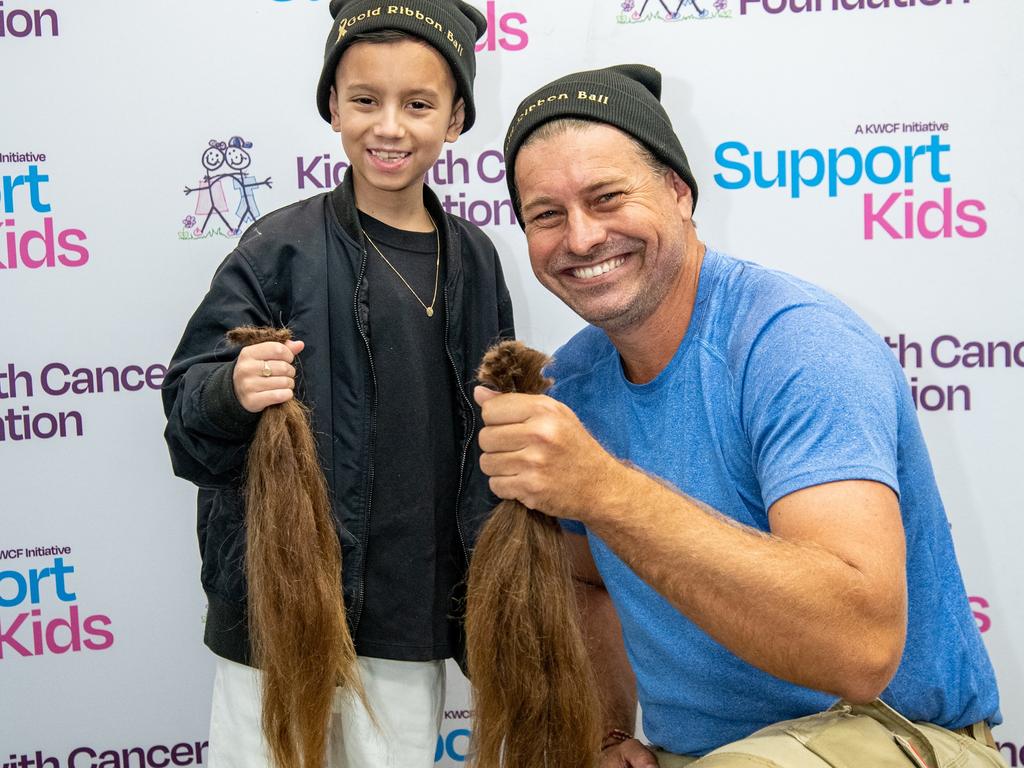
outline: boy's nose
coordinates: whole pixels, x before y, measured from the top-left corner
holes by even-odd
[[[389,108],[381,111],[379,119],[375,127],[375,134],[382,137],[401,137],[404,133],[404,128],[402,124],[397,110]]]

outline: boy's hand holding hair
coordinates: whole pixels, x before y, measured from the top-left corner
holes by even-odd
[[[236,361],[233,373],[233,384],[236,397],[244,409],[252,413],[260,413],[268,406],[290,401],[294,395],[296,370],[293,364],[296,356],[304,347],[304,341],[289,340],[283,343],[275,342],[264,342],[243,347]]]

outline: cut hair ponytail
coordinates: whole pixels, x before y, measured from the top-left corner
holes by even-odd
[[[601,708],[580,622],[571,566],[558,520],[506,499],[497,506],[480,534],[469,568],[466,623],[468,665],[474,693],[475,718],[469,763],[474,768],[593,768],[597,761],[601,737]],[[500,392],[544,393],[552,382],[541,374],[549,358],[517,342],[503,342],[486,353],[477,376],[482,383]]]
[[[339,539],[306,408],[296,398],[263,410],[248,452],[245,477],[246,573],[248,596],[248,618],[254,665],[262,670],[262,728],[275,768],[322,768],[326,762],[327,732],[333,698],[337,685],[366,701],[356,663],[356,652],[347,626],[341,586],[341,553]],[[284,342],[292,337],[287,329],[241,327],[228,332],[228,340],[241,347],[269,341]]]

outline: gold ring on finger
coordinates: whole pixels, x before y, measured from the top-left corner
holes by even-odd
[[[269,361],[264,360],[261,374],[264,377],[270,377],[272,374],[272,372]]]

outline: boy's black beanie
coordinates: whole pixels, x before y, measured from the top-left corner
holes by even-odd
[[[518,152],[529,135],[543,124],[557,119],[572,118],[606,123],[621,130],[636,139],[656,157],[673,169],[690,188],[695,209],[698,195],[698,189],[683,148],[661,103],[661,74],[654,68],[637,63],[569,74],[542,87],[521,102],[509,127],[504,144],[506,179],[517,217],[523,226],[519,197],[515,185],[515,161]]]
[[[401,4],[382,2],[378,0],[331,0],[329,8],[334,21],[326,42],[324,63],[316,94],[317,107],[324,120],[330,122],[329,95],[335,80],[335,73],[342,54],[354,36],[363,33],[389,29],[406,32],[422,39],[439,52],[449,65],[456,82],[458,95],[465,102],[465,118],[462,132],[468,131],[475,121],[475,107],[473,97],[473,82],[476,74],[475,43],[486,31],[488,21],[480,11],[462,0],[405,0]]]

